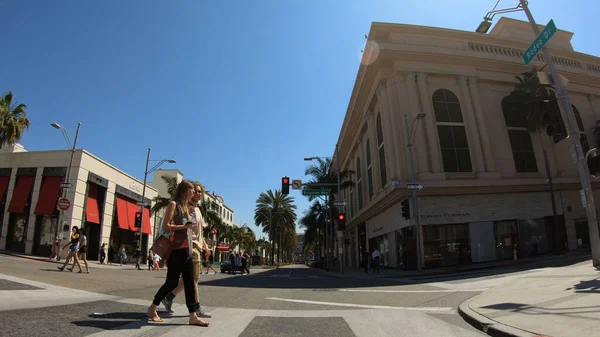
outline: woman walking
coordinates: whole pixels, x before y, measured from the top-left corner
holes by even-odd
[[[207,250],[208,258],[206,273],[207,275],[209,271],[209,269],[212,269],[216,275],[217,273],[213,266],[214,262],[214,257],[211,250]]]
[[[69,263],[71,258],[74,258],[74,262],[76,263],[79,268],[79,273],[82,273],[81,265],[77,256],[78,251],[79,247],[79,240],[80,236],[78,227],[73,225],[71,235],[70,242],[62,248],[64,249],[68,247],[71,248],[66,258],[64,264],[60,267],[56,267],[62,272]],[[69,270],[72,271],[72,269]]]
[[[192,253],[191,230],[194,226],[187,206],[191,199],[194,193],[194,186],[188,181],[183,180],[177,187],[174,199],[170,202],[165,211],[161,234],[171,239],[171,252],[167,260],[168,269],[165,283],[158,291],[155,296],[153,302],[147,310],[148,317],[155,322],[164,322],[157,314],[156,308],[166,296],[178,286],[180,275],[183,279],[186,302],[189,314],[188,325],[201,326],[207,327],[209,323],[201,320],[197,317],[196,312],[199,308],[199,304],[196,303],[196,296],[194,282]],[[169,237],[173,234],[173,238]]]
[[[80,230],[79,228],[79,243],[78,254],[81,261],[82,259],[86,267],[86,273],[88,274],[90,273],[89,266],[87,259],[87,239],[86,232],[85,228],[81,228]],[[75,261],[74,261],[72,266],[66,270],[72,271],[74,271],[73,270],[75,266]],[[80,273],[82,272],[80,266]]]

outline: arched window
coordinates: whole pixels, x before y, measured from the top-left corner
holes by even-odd
[[[362,209],[363,205],[363,198],[362,179],[361,164],[360,157],[357,157],[356,162],[356,168],[357,180],[356,184],[357,188],[358,204],[358,210]]]
[[[472,172],[472,166],[466,132],[459,101],[457,97],[451,91],[444,89],[438,89],[433,95],[433,104],[437,125],[443,164],[445,172]]]
[[[515,165],[516,172],[538,172],[537,164],[533,147],[530,133],[525,126],[526,120],[515,115],[520,112],[510,111],[507,105],[507,97],[505,97],[501,104],[504,117],[507,128]]]
[[[378,152],[380,167],[381,184],[381,188],[385,187],[387,183],[387,175],[386,162],[384,141],[381,118],[381,113],[379,112],[377,116],[376,123],[377,142],[378,148]]]
[[[373,184],[372,162],[371,157],[370,141],[367,138],[366,145],[366,149],[367,171],[367,179],[368,187],[369,201],[372,198],[374,189]]]

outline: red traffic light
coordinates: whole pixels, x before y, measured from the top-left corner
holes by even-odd
[[[287,184],[288,182],[289,184],[289,179],[287,178],[283,178],[283,183]]]
[[[137,212],[136,213],[136,218],[141,218],[142,214],[143,213]]]
[[[343,214],[339,214],[338,217],[338,219],[342,221],[343,220],[345,219],[345,215]]]

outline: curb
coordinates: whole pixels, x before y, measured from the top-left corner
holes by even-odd
[[[15,253],[12,253],[4,251],[0,251],[0,254],[5,255],[31,260],[52,263],[61,264],[64,262],[52,260],[48,258],[37,257],[33,256]]]
[[[460,304],[458,308],[458,313],[464,320],[477,329],[491,336],[498,337],[539,337],[543,335],[530,332],[506,325],[490,319],[485,316],[478,313],[470,308],[470,304],[477,295],[470,298]]]

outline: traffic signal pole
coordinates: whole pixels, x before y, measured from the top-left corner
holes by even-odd
[[[566,127],[567,132],[572,144],[570,149],[575,153],[577,166],[581,182],[582,188],[580,192],[583,204],[587,214],[588,224],[592,254],[593,266],[600,266],[600,241],[598,224],[589,170],[586,161],[579,138],[579,132],[573,110],[566,90],[563,85],[553,62],[552,57],[547,48],[543,47],[542,51],[544,58],[550,72],[556,92],[561,115]],[[530,11],[526,0],[519,0],[536,36],[539,36],[540,31]]]
[[[417,250],[417,270],[421,271],[422,267],[421,254],[421,240],[419,224],[418,203],[417,199],[416,190],[412,190],[413,208],[413,214],[415,226],[415,230]],[[407,142],[409,160],[410,168],[410,179],[412,184],[415,184],[415,175],[413,158],[412,154],[412,150],[411,135],[408,124],[408,118],[405,113],[405,130]]]

